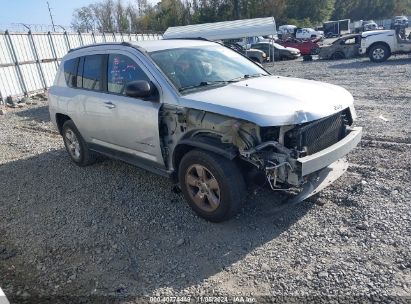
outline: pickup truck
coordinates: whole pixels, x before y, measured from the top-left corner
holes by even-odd
[[[295,36],[296,39],[308,39],[319,38],[323,38],[324,36],[324,32],[322,31],[315,31],[314,29],[310,28],[299,28],[301,29],[297,29]]]
[[[371,61],[376,62],[383,62],[387,60],[391,55],[396,54],[407,53],[411,53],[411,40],[402,38],[401,36],[397,34],[395,30],[380,30],[376,31],[371,31],[362,33],[361,46],[359,51],[361,55],[367,55]]]

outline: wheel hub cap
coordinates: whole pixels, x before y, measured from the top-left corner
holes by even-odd
[[[217,181],[213,175],[208,169],[201,165],[196,164],[189,167],[186,173],[185,180],[186,187],[191,198],[194,203],[200,208],[205,211],[209,212],[213,211],[219,207],[220,203],[220,190],[219,185]]]
[[[80,159],[81,154],[80,153],[80,145],[77,137],[74,132],[70,129],[68,129],[67,131],[66,129],[65,138],[66,144],[69,152],[72,157],[77,160]]]
[[[386,52],[382,49],[375,49],[373,53],[374,58],[377,59],[382,59],[384,57],[385,53]]]

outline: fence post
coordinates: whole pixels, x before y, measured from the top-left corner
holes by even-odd
[[[96,40],[94,31],[92,31],[92,39],[94,44],[96,44]]]
[[[37,65],[37,67],[40,73],[42,84],[43,82],[43,87],[46,91],[47,87],[47,85],[43,69],[42,68],[40,60],[35,43],[31,30],[29,30],[28,33],[29,38],[33,53],[34,54]]]
[[[116,39],[115,33],[113,31],[112,34],[114,42],[118,41]]]
[[[49,42],[53,56],[54,56],[56,70],[57,72],[58,66],[58,58],[56,50],[54,44],[53,38],[51,33],[50,31],[48,32]]]
[[[24,95],[28,96],[28,91],[26,85],[24,81],[23,75],[19,64],[15,50],[11,39],[10,34],[8,30],[5,31],[6,36],[8,39],[8,44],[11,52],[15,67],[16,67],[17,73],[19,80],[21,88],[23,91]]]
[[[81,47],[82,46],[84,46],[84,43],[83,38],[80,31],[78,31],[79,39]]]
[[[71,48],[70,43],[68,36],[67,31],[64,31],[63,35],[64,35],[66,43],[67,49],[68,52]]]

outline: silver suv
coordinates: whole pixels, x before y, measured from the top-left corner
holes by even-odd
[[[356,117],[351,94],[341,87],[313,81],[274,76],[244,56],[220,44],[199,40],[161,40],[133,43],[103,44],[84,47],[70,51],[63,59],[54,84],[49,91],[49,107],[51,118],[62,136],[69,155],[76,164],[82,166],[91,164],[99,153],[122,160],[158,174],[173,178],[179,185],[188,203],[197,214],[210,221],[218,222],[228,219],[236,214],[245,200],[248,188],[254,185],[266,185],[276,190],[302,189],[297,202],[317,192],[340,176],[346,168],[345,155],[357,145],[361,137],[361,128],[350,127]]]

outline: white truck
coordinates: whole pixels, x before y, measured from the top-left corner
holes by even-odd
[[[320,38],[324,37],[324,32],[322,31],[317,31],[311,28],[299,28],[298,30],[297,28],[296,35],[295,33],[297,39],[305,39]]]
[[[376,31],[371,31],[362,33],[361,45],[360,50],[360,54],[365,55],[369,57],[371,61],[376,62],[383,62],[387,60],[391,55],[396,54],[407,53],[411,53],[411,40],[401,36],[397,34],[395,30],[380,30]]]

